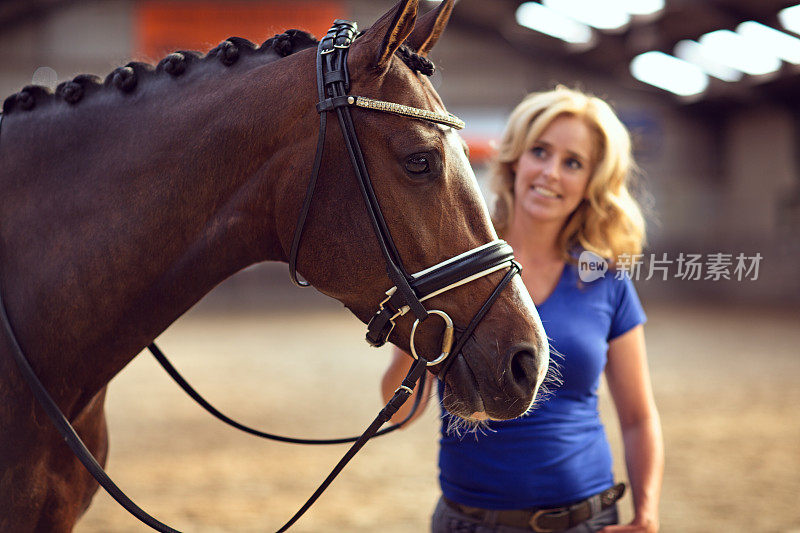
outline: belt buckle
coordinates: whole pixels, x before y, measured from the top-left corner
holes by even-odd
[[[545,516],[551,516],[555,518],[560,518],[564,516],[569,516],[570,512],[569,509],[559,511],[555,511],[546,509],[540,509],[534,513],[529,521],[529,525],[532,530],[537,533],[553,533],[564,528],[557,529],[545,528],[538,526],[537,522],[540,517]]]
[[[603,509],[609,507],[622,498],[624,494],[625,490],[625,483],[619,483],[604,491],[600,495],[601,505]]]

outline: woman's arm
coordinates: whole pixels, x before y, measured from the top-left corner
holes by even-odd
[[[392,359],[381,381],[381,390],[384,402],[385,403],[389,401],[400,384],[410,370],[413,358],[394,346],[392,352]],[[410,411],[417,395],[422,394],[420,405],[414,416],[409,421],[409,423],[413,421],[423,413],[428,402],[430,395],[432,384],[437,378],[433,375],[428,373],[424,388],[421,392],[419,387],[415,388],[414,393],[403,405],[391,419],[394,424],[404,419]]]
[[[640,325],[609,342],[608,359],[605,373],[608,385],[618,413],[624,445],[627,470],[633,495],[635,516],[629,526],[607,526],[602,532],[657,532],[659,525],[659,504],[664,462],[663,442],[659,417],[654,401],[647,362],[643,326]]]

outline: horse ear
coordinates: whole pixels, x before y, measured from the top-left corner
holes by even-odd
[[[438,7],[430,11],[418,19],[413,31],[407,39],[406,44],[422,56],[426,56],[436,43],[444,30],[448,22],[454,6],[454,0],[442,0]]]
[[[387,67],[392,56],[414,28],[419,0],[400,0],[396,6],[385,14],[374,24],[356,41],[359,56],[362,52],[367,54],[367,60],[376,68],[382,70]]]

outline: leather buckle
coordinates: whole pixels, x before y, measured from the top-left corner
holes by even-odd
[[[371,318],[367,325],[367,332],[366,339],[369,344],[374,347],[382,347],[387,341],[395,326],[395,322],[389,317],[385,310],[381,309]]]
[[[532,530],[538,533],[553,533],[565,529],[569,527],[569,520],[570,510],[566,509],[559,511],[544,509],[542,509],[535,512],[529,521],[529,525]],[[567,524],[566,528],[562,527],[555,528],[546,528],[538,525],[538,520],[545,516],[557,519],[567,518]]]
[[[368,323],[366,339],[369,344],[374,347],[379,347],[385,345],[395,326],[395,320],[406,312],[402,309],[398,311],[394,311],[394,307],[390,302],[396,291],[396,287],[392,287],[386,293],[386,298],[380,302],[378,311],[373,316]]]

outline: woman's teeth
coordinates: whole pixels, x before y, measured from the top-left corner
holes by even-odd
[[[535,191],[543,196],[551,198],[557,198],[561,196],[558,194],[548,189],[543,188],[538,186],[534,186],[533,188]]]

